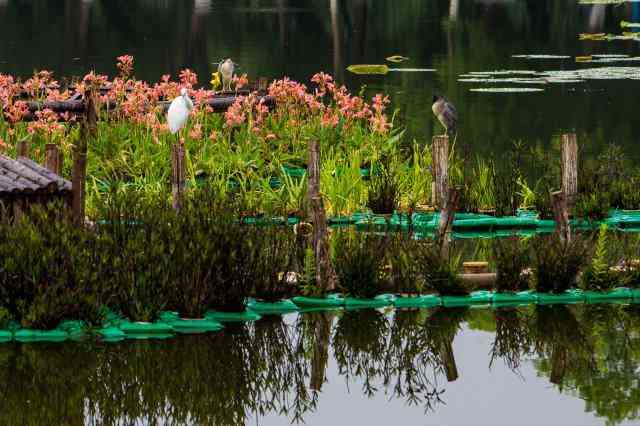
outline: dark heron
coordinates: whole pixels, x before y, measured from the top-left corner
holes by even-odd
[[[457,134],[457,112],[454,106],[442,96],[438,95],[434,95],[432,109],[433,113],[446,130],[445,135],[452,136]]]

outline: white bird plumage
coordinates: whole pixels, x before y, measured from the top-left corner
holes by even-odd
[[[220,74],[222,82],[222,91],[231,91],[231,83],[235,70],[235,63],[231,59],[227,59],[219,63],[218,67],[218,71]]]
[[[172,101],[167,112],[167,123],[172,134],[175,134],[181,130],[187,122],[189,114],[193,108],[193,103],[189,97],[188,92],[186,88],[182,88],[179,96]]]

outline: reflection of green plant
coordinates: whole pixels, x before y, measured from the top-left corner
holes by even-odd
[[[513,292],[525,290],[529,288],[529,274],[522,272],[530,265],[530,259],[528,241],[515,237],[496,240],[494,254],[496,259],[497,275],[495,285],[496,292]]]
[[[574,236],[570,242],[563,241],[556,235],[549,237],[535,237],[532,242],[533,261],[536,285],[536,290],[542,292],[560,293],[574,286],[575,286],[577,276],[582,266],[586,263],[587,247],[584,240],[578,236]]]
[[[608,216],[610,208],[609,200],[606,194],[599,191],[595,191],[587,194],[579,194],[576,200],[574,211],[574,216],[594,221],[599,221],[604,219]]]

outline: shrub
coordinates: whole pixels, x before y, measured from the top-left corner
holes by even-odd
[[[497,274],[495,285],[496,292],[515,292],[529,289],[529,274],[522,272],[530,265],[530,259],[528,242],[517,237],[511,237],[509,238],[496,240],[494,254],[496,262]]]
[[[591,290],[602,291],[610,290],[616,286],[624,284],[624,276],[619,272],[613,271],[609,268],[607,247],[608,243],[607,232],[607,224],[601,224],[596,245],[595,253],[592,259],[591,263],[585,271],[582,277],[582,282],[584,287]]]
[[[415,265],[420,276],[424,283],[426,288],[436,291],[442,295],[465,295],[470,292],[463,285],[457,273],[458,269],[459,258],[453,257],[446,259],[442,259],[438,245],[431,242],[421,241],[413,247]]]
[[[375,174],[372,167],[370,186],[368,194],[367,205],[375,214],[391,214],[397,209],[399,197],[398,183],[392,171],[387,167],[383,167],[380,174]]]
[[[560,293],[565,291],[570,288],[575,286],[577,275],[581,268],[585,265],[587,257],[587,247],[583,239],[574,235],[570,242],[561,241],[559,237],[555,234],[550,237],[538,237],[534,239],[532,245],[534,272],[536,287],[536,291],[543,292]]]
[[[385,260],[384,252],[386,244],[386,238],[374,234],[354,233],[338,235],[335,245],[335,267],[340,285],[347,294],[354,297],[371,298],[379,293],[384,283],[382,276]]]

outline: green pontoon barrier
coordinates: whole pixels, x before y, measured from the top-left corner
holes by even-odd
[[[104,327],[97,330],[96,333],[101,337],[103,341],[110,342],[116,342],[124,340],[126,338],[126,334],[121,330],[117,327],[113,326]]]
[[[209,319],[186,319],[180,318],[177,312],[169,311],[160,312],[160,321],[164,322],[172,327],[175,332],[183,334],[192,334],[209,332],[218,331],[224,328],[220,322]]]
[[[442,300],[440,296],[431,294],[429,295],[410,296],[402,297],[396,296],[393,303],[396,308],[419,308],[436,307],[442,305]]]
[[[512,292],[498,292],[494,293],[492,303],[497,304],[525,304],[536,303],[538,300],[538,296],[534,291],[526,290],[528,291]]]
[[[365,298],[365,299],[350,297],[346,297],[344,300],[345,308],[349,309],[370,308],[379,308],[388,306],[392,305],[395,298],[395,296],[388,294],[383,294],[377,296],[373,298]]]
[[[293,298],[292,301],[298,306],[303,309],[310,308],[325,308],[329,309],[333,308],[337,308],[345,306],[345,299],[341,295],[335,294],[331,294],[324,297],[316,297],[298,296]]]
[[[586,301],[588,303],[592,302],[608,300],[629,300],[633,298],[633,294],[630,288],[623,287],[619,287],[606,292],[586,291],[584,292]]]
[[[123,320],[118,324],[118,328],[125,333],[127,338],[164,338],[164,336],[169,335],[170,336],[174,334],[174,329],[169,324],[160,321],[152,323],[150,322],[132,322],[127,320]]]
[[[205,318],[210,320],[217,321],[221,323],[230,322],[247,322],[256,321],[260,319],[261,315],[251,310],[247,309],[241,312],[227,312],[214,310],[210,310],[205,313]]]
[[[250,299],[247,303],[247,308],[259,314],[274,314],[289,313],[299,311],[299,307],[292,301],[288,299],[282,300],[275,302],[271,302],[259,301],[254,299]]]
[[[63,342],[69,339],[70,337],[66,331],[58,329],[50,330],[36,330],[21,328],[14,333],[14,339],[19,342],[29,343],[32,342]]]
[[[535,293],[538,297],[538,303],[543,305],[552,304],[570,304],[581,303],[587,300],[583,291],[579,289],[569,289],[562,293]]]
[[[474,291],[467,295],[463,296],[442,296],[442,302],[443,306],[448,307],[454,307],[475,305],[482,304],[490,304],[492,300],[493,296],[493,292],[481,290],[482,291]]]

